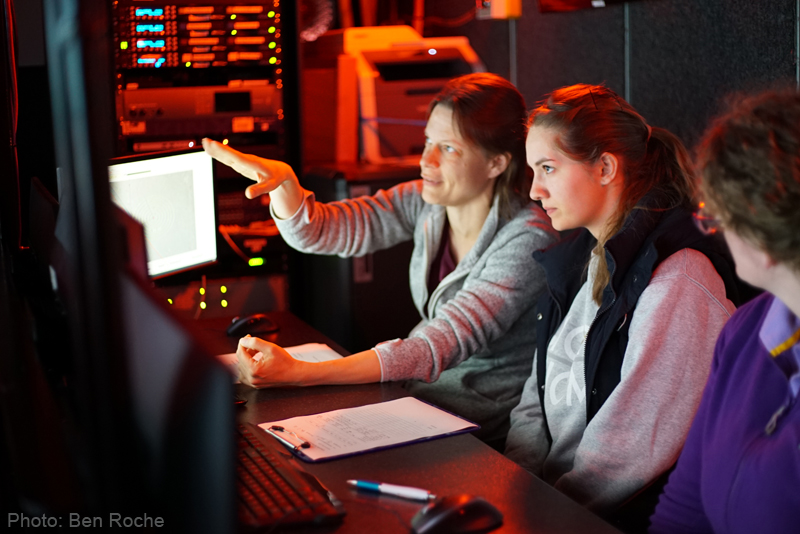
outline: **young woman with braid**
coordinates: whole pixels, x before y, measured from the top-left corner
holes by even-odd
[[[619,519],[624,527],[636,530],[652,511],[666,471],[676,462],[705,385],[716,337],[735,308],[736,293],[734,269],[723,243],[703,235],[693,223],[693,178],[685,148],[675,136],[663,129],[651,126],[624,100],[604,86],[576,85],[555,90],[530,115],[526,147],[528,161],[535,174],[530,196],[541,203],[557,230],[579,229],[559,244],[533,255],[545,269],[549,289],[538,303],[537,346],[533,372],[525,387],[520,404],[513,411],[505,454],[570,497],[605,517]]]

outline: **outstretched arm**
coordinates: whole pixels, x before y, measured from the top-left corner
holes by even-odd
[[[365,197],[326,203],[316,203],[313,193],[302,188],[291,167],[285,163],[239,152],[229,147],[208,139],[203,139],[203,147],[210,156],[257,183],[248,187],[244,193],[249,199],[269,192],[272,215],[282,236],[288,245],[302,252],[322,254],[337,254],[343,257],[361,255],[390,247],[400,242],[411,239],[415,220],[424,204],[420,196],[421,184],[411,182]]]
[[[283,220],[290,217],[299,209],[304,197],[304,189],[300,186],[297,178],[291,167],[284,162],[262,158],[254,155],[245,154],[227,146],[204,137],[202,144],[205,151],[214,159],[230,167],[237,172],[257,183],[248,187],[245,192],[246,196],[251,199],[266,193],[270,194],[272,209],[275,215]]]

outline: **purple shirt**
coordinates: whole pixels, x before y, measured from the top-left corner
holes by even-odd
[[[702,400],[676,468],[672,474],[651,520],[651,533],[800,533],[800,406],[790,384],[790,376],[780,363],[794,356],[793,345],[785,345],[779,356],[786,356],[782,361],[773,357],[769,352],[786,341],[784,322],[775,318],[776,324],[766,325],[778,299],[766,293],[736,311],[724,328],[716,345],[711,372]],[[762,340],[761,332],[766,334],[767,347]],[[784,338],[774,347],[773,340]]]
[[[781,368],[789,379],[789,384],[793,397],[797,397],[800,387],[800,335],[800,320],[780,299],[775,298],[768,311],[761,329],[759,333],[759,337],[763,345],[775,360],[776,364]]]
[[[457,264],[454,259],[452,254],[449,227],[449,223],[445,221],[440,247],[429,269],[428,286],[429,299],[436,288],[443,279],[454,270]]]

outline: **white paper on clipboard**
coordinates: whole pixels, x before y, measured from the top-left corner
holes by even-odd
[[[309,448],[293,448],[294,452],[303,459],[311,462],[356,454],[478,429],[478,425],[412,397],[406,397],[390,401],[259,424],[265,430],[279,426],[291,439],[309,443]]]

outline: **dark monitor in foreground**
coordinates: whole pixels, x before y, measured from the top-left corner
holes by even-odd
[[[174,243],[193,235],[191,248],[199,250],[193,257],[154,269],[154,273],[170,272],[184,265],[213,261],[214,229],[213,204],[194,200],[211,196],[211,164],[204,154],[197,154],[198,166],[140,168],[124,175],[121,186],[109,181],[108,163],[113,155],[113,92],[110,53],[110,4],[105,0],[43,0],[43,10],[59,189],[58,213],[52,237],[53,249],[46,266],[51,279],[37,284],[50,303],[64,304],[58,318],[31,316],[32,332],[51,332],[55,322],[63,323],[66,334],[58,343],[40,347],[32,341],[11,339],[14,344],[64,362],[57,374],[38,362],[43,358],[21,359],[17,353],[0,350],[3,369],[19,369],[30,360],[45,377],[39,381],[48,397],[33,395],[32,382],[4,373],[3,379],[15,378],[12,391],[19,419],[32,428],[46,428],[35,437],[51,447],[67,444],[56,451],[44,450],[38,459],[43,463],[57,453],[65,458],[59,468],[20,473],[30,484],[57,490],[11,495],[25,516],[64,516],[63,528],[71,527],[71,514],[102,519],[102,525],[114,528],[113,517],[144,525],[144,516],[163,518],[165,532],[226,533],[234,531],[234,462],[232,385],[229,373],[207,354],[191,326],[181,323],[151,290],[150,283],[126,269],[112,196],[137,213],[138,205],[130,200],[154,185],[165,203],[144,194],[150,217],[158,219],[177,207],[193,215],[201,230],[169,224],[168,237],[149,253],[152,261],[187,253]],[[14,306],[0,304],[0,333],[17,332],[17,324],[9,319],[18,310],[27,311],[26,302]],[[18,450],[27,443],[16,434],[8,436],[11,450]],[[38,407],[46,404],[47,412],[57,415],[53,424]],[[74,483],[66,486],[64,472],[74,472]],[[127,258],[143,258],[144,254],[133,252]],[[21,411],[28,403],[38,408]],[[12,270],[1,269],[0,278]]]
[[[112,201],[144,225],[147,246],[148,272],[152,279],[213,263],[217,260],[212,158],[202,151],[179,154],[156,154],[113,160],[109,168],[109,176]]]
[[[182,324],[153,292],[148,283],[132,273],[123,272],[120,279],[122,308],[129,378],[128,384],[139,449],[139,482],[146,496],[143,505],[150,516],[161,514],[170,532],[191,532],[228,533],[235,529],[235,504],[234,467],[235,463],[233,386],[230,373],[203,348],[190,325]]]
[[[172,532],[230,532],[234,526],[234,494],[233,388],[229,371],[207,352],[190,324],[181,321],[154,291],[148,281],[144,227],[119,207],[114,209],[124,256],[120,279],[121,299],[120,312],[125,342],[128,398],[131,406],[138,451],[136,459],[143,508],[153,518],[157,514]]]

